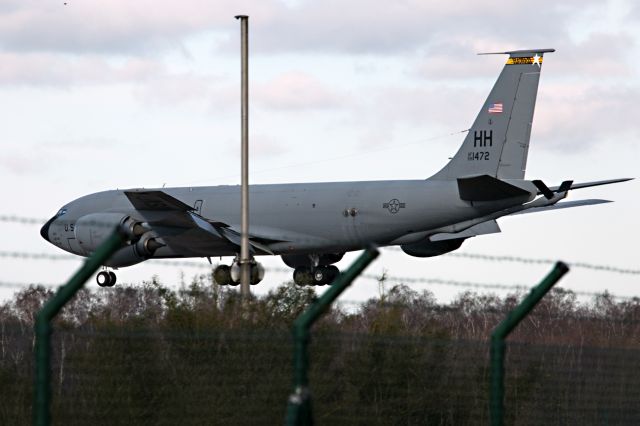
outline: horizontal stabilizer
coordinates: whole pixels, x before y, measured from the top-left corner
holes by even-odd
[[[518,50],[499,52],[488,52],[478,53],[478,55],[490,55],[507,54],[511,56],[529,56],[538,53],[551,53],[556,51],[552,48],[543,48],[541,49],[528,49]]]
[[[614,179],[598,181],[581,183],[572,183],[569,189],[573,190],[578,189],[590,187],[605,185],[633,180],[635,178],[621,178],[617,179]],[[558,192],[560,189],[560,187],[556,186],[554,187],[550,187],[549,189],[554,192]],[[542,194],[542,192],[538,192],[538,195]]]
[[[522,214],[535,213],[550,210],[555,210],[582,206],[602,204],[613,202],[609,200],[597,199],[586,199],[584,200],[579,200],[573,201],[561,202],[551,205],[542,207],[538,207],[516,212],[509,215],[510,216]]]
[[[194,208],[175,198],[162,191],[152,190],[132,190],[128,191],[123,191],[136,210],[166,211],[192,211]]]
[[[527,196],[531,193],[523,189],[488,175],[479,176],[457,179],[460,198],[466,201],[492,201],[521,196]]]
[[[465,238],[481,235],[496,233],[500,233],[501,230],[498,224],[495,220],[490,220],[476,225],[457,233],[442,233],[431,235],[429,239],[433,242],[447,240]]]

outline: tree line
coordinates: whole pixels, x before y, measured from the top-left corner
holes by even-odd
[[[56,319],[52,343],[53,419],[56,424],[282,424],[293,378],[291,324],[317,296],[313,288],[286,283],[244,305],[236,290],[217,286],[206,273],[175,290],[155,280],[100,290],[82,289]],[[421,424],[450,425],[488,423],[489,373],[489,336],[493,329],[523,297],[522,293],[505,296],[464,292],[448,304],[439,304],[430,290],[418,292],[403,284],[390,286],[382,280],[379,294],[362,304],[332,307],[312,330],[310,379],[315,418],[318,424]],[[509,338],[506,371],[506,415],[509,424],[640,423],[637,397],[640,393],[640,298],[618,301],[606,292],[581,303],[573,292],[557,288],[552,290]],[[33,316],[53,294],[52,290],[31,285],[0,306],[0,424],[30,424],[33,393]]]

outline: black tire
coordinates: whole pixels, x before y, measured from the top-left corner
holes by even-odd
[[[111,278],[108,272],[106,271],[102,271],[97,274],[96,279],[97,284],[101,287],[108,287],[111,280]]]
[[[223,286],[232,284],[230,269],[230,266],[226,265],[220,265],[214,269],[213,275],[215,282],[219,285]]]
[[[108,271],[109,280],[108,287],[112,287],[116,284],[117,280],[117,278],[116,274],[112,271]]]
[[[320,267],[315,268],[313,272],[313,279],[314,285],[323,285],[327,283],[327,274],[326,267],[322,266],[318,266]]]
[[[339,274],[339,270],[336,266],[330,265],[316,267],[313,274],[314,285],[325,285],[330,284],[336,279]]]
[[[304,267],[299,267],[294,270],[293,275],[294,283],[300,286],[310,285],[314,284],[313,274],[311,272],[310,268]]]
[[[327,284],[331,284],[336,280],[340,273],[340,272],[339,268],[334,265],[328,265],[330,266],[326,266]]]
[[[250,285],[255,285],[259,284],[262,280],[264,276],[264,268],[260,263],[256,262],[252,264],[251,263],[250,276]]]

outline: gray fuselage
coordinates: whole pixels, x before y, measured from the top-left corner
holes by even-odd
[[[250,235],[272,241],[269,245],[274,254],[341,252],[361,249],[372,243],[380,246],[410,242],[426,238],[428,231],[434,231],[444,226],[457,223],[522,203],[523,199],[486,203],[471,203],[460,199],[456,180],[404,180],[400,181],[378,181],[252,185],[250,189]],[[74,242],[74,223],[83,216],[99,212],[121,213],[140,220],[145,220],[133,206],[122,190],[111,190],[88,195],[71,202],[63,208],[67,212],[51,223],[49,229],[52,243],[68,251],[82,255],[91,254]],[[210,220],[222,222],[239,230],[240,218],[240,186],[214,186],[212,187],[162,188],[162,191],[194,208],[199,215]],[[192,242],[191,246],[180,251],[164,246],[153,257],[223,256],[237,254],[237,247],[229,243],[216,244],[209,241],[199,244]]]

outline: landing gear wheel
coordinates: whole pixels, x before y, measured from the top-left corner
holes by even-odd
[[[251,263],[250,276],[250,284],[252,285],[256,285],[261,282],[264,276],[265,271],[263,266],[260,263],[256,262],[252,264]]]
[[[248,262],[249,270],[249,285],[256,285],[260,283],[264,277],[265,270],[263,266],[258,262],[253,260]],[[241,284],[241,266],[238,261],[234,261],[230,269],[230,285],[235,286]]]
[[[330,265],[325,266],[320,266],[315,268],[313,276],[314,281],[315,285],[324,285],[332,283],[336,279],[339,274],[339,270],[336,266]]]
[[[331,265],[325,267],[326,269],[326,283],[328,284],[332,284],[340,274],[340,271],[337,266]]]
[[[97,284],[101,287],[110,287],[112,279],[108,271],[102,271],[97,274],[96,278]],[[115,273],[114,276],[115,278]]]
[[[230,270],[230,266],[226,265],[220,265],[215,268],[213,275],[214,279],[217,284],[222,286],[229,285],[232,283],[231,275]]]
[[[116,275],[113,271],[109,271],[108,273],[109,277],[109,287],[113,287],[116,283],[117,279]]]
[[[315,269],[313,274],[314,284],[317,285],[322,285],[326,284],[326,272],[325,267],[321,266],[320,266]]]
[[[293,275],[294,283],[300,286],[310,285],[314,285],[314,277],[310,268],[304,267],[295,268]]]

